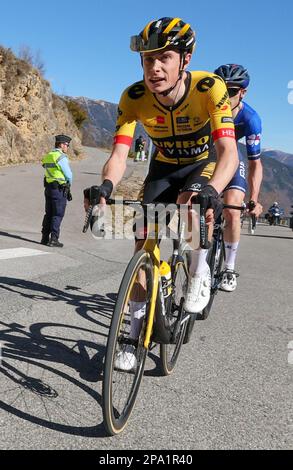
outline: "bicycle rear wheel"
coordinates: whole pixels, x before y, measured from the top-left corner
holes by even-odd
[[[211,247],[208,254],[207,261],[210,267],[211,277],[211,293],[209,302],[207,306],[203,309],[202,314],[197,319],[205,320],[208,316],[212,307],[215,295],[218,289],[221,278],[221,274],[225,257],[225,250],[224,241],[221,233],[221,237],[218,239],[214,239]]]
[[[153,265],[149,254],[143,251],[139,251],[133,257],[127,267],[119,289],[118,295],[112,319],[108,338],[104,368],[102,397],[104,424],[107,431],[111,436],[120,433],[125,427],[130,416],[137,397],[139,388],[143,375],[147,351],[144,347],[144,339],[153,286]],[[130,300],[138,300],[146,303],[146,313],[143,319],[139,337],[135,340],[130,337],[131,319],[129,304]],[[135,348],[136,363],[133,369],[129,372],[120,370],[115,367],[115,360],[118,354],[125,351],[129,345]]]
[[[166,319],[168,322],[172,333],[171,344],[160,344],[160,354],[162,371],[164,375],[170,375],[173,371],[179,356],[179,355],[185,334],[186,326],[186,322],[182,322],[184,315],[183,306],[187,285],[188,276],[186,264],[182,261],[178,261],[175,266],[172,283],[173,287],[171,297],[166,308]]]

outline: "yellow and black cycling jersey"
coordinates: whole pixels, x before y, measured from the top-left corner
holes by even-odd
[[[227,89],[223,80],[215,74],[203,71],[187,72],[187,83],[185,95],[175,106],[168,107],[161,104],[155,95],[151,93],[143,81],[138,82],[127,88],[122,94],[118,109],[117,125],[113,144],[121,143],[131,146],[135,128],[136,122],[140,122],[158,150],[155,157],[156,161],[170,164],[185,165],[208,159],[212,143],[211,135],[214,141],[222,137],[235,138],[234,126]]]

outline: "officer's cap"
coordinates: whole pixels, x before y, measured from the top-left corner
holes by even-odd
[[[70,144],[70,143],[72,139],[68,136],[62,134],[60,135],[55,136],[56,145],[57,144],[62,144],[60,143]]]

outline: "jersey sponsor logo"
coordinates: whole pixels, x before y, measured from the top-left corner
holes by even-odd
[[[228,92],[225,92],[225,93],[221,99],[217,104],[216,107],[223,110],[222,106],[227,102],[228,98]],[[226,110],[228,107],[227,105]]]
[[[176,115],[179,115],[189,107],[189,103],[188,102],[185,106],[176,112]]]
[[[193,124],[196,126],[202,124],[201,118],[199,117],[194,117],[193,120]]]
[[[131,99],[135,100],[141,98],[145,93],[145,88],[143,84],[134,84],[128,91],[128,95]]]
[[[253,134],[247,137],[247,144],[250,146],[256,146],[260,145],[261,135],[262,134]]]
[[[202,185],[201,183],[195,183],[191,184],[188,188],[187,191],[192,191],[196,192],[201,191]]]
[[[227,105],[224,106],[220,109],[223,111],[227,111],[225,110],[229,109],[229,106]]]
[[[197,90],[201,92],[206,92],[213,87],[215,83],[215,79],[211,77],[205,77],[204,79],[200,80],[197,84]]]
[[[177,130],[180,132],[192,132],[192,130],[191,126],[187,125],[177,125]]]
[[[219,129],[215,131],[212,134],[214,142],[220,138],[224,137],[235,138],[235,130],[231,128],[226,128],[228,129]]]
[[[221,120],[222,123],[233,123],[234,121],[232,117],[222,117]]]
[[[245,165],[243,161],[241,161],[239,165],[239,172],[240,176],[244,179],[246,178],[246,170]]]
[[[166,157],[173,156],[173,157],[180,156],[196,156],[209,151],[210,136],[204,136],[196,140],[176,140],[175,142],[172,140],[165,140],[153,139],[154,144]]]
[[[176,120],[177,124],[188,124],[190,120],[190,118],[186,116],[181,116],[183,117],[177,117]]]
[[[225,83],[223,79],[219,76],[217,75],[213,75],[213,78],[222,82],[223,83]]]
[[[147,126],[149,127],[153,130],[151,131],[155,133],[165,132],[169,132],[169,130],[168,126],[162,126],[158,125],[154,127],[152,126]]]
[[[157,116],[156,119],[157,124],[165,124],[165,117],[163,116]]]

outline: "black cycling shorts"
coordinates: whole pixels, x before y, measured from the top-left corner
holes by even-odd
[[[186,191],[199,192],[208,182],[211,178],[215,168],[216,162],[209,159],[208,161],[200,162],[189,165],[178,167],[171,164],[160,163],[153,160],[151,163],[150,169],[138,198],[147,204],[158,202],[174,204],[177,200],[179,194]],[[136,240],[146,237],[147,219],[144,214],[144,222],[142,227],[142,214],[135,213],[135,222],[133,228],[134,233],[136,233]],[[166,223],[168,224],[171,216],[169,213]]]
[[[189,165],[178,167],[172,164],[160,163],[154,160],[151,163],[150,170],[144,182],[143,188],[140,193],[140,197],[144,203],[163,202],[172,203],[176,203],[179,194],[186,191],[199,192],[208,182],[211,178],[215,169],[216,161],[210,159],[207,161],[199,162]]]

